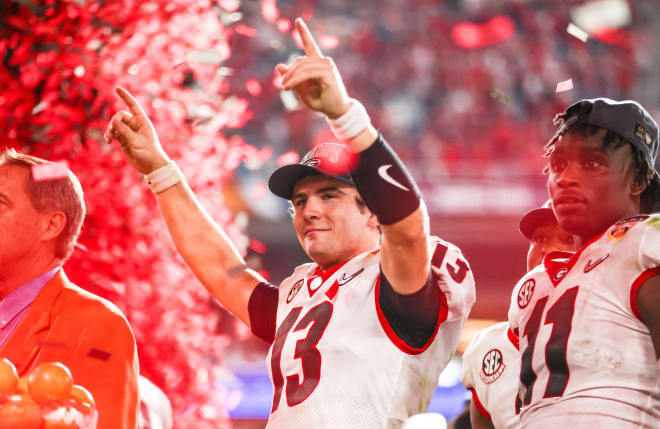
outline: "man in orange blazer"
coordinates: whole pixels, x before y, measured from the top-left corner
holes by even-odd
[[[85,210],[81,187],[76,177],[67,168],[58,172],[55,164],[8,149],[0,153],[0,356],[13,362],[22,377],[42,362],[60,361],[71,370],[75,383],[83,386],[91,392],[96,402],[99,418],[97,429],[136,429],[138,406],[138,363],[135,339],[125,317],[115,305],[76,286],[68,281],[61,267],[71,254],[83,221]]]

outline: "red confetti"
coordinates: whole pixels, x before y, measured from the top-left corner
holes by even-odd
[[[276,26],[279,31],[283,33],[287,33],[291,30],[292,26],[292,24],[290,20],[285,18],[280,18],[277,22]]]
[[[32,173],[32,177],[35,182],[39,182],[46,181],[62,179],[68,177],[68,163],[65,161],[56,162],[43,164],[33,165],[31,169]]]
[[[495,44],[510,38],[515,34],[515,24],[512,19],[506,16],[498,16],[481,25],[465,21],[457,23],[451,30],[450,35],[452,39],[458,46],[469,49],[479,48]]]
[[[272,24],[276,22],[276,21],[279,16],[279,11],[276,4],[276,0],[263,0],[261,9],[263,17],[267,22]]]
[[[565,81],[560,82],[557,84],[556,93],[568,91],[572,89],[573,89],[573,85],[572,78]]]
[[[267,188],[264,182],[257,182],[253,187],[252,194],[253,192],[253,197],[257,200],[261,200],[266,197],[267,193]]]
[[[285,153],[279,156],[276,161],[278,166],[282,166],[297,163],[300,159],[300,155],[296,152],[292,150]]]
[[[262,242],[258,240],[254,239],[250,239],[249,242],[248,247],[256,252],[260,254],[264,254],[265,253],[267,249],[266,245]]]
[[[339,39],[335,36],[329,35],[325,35],[327,36],[322,36],[319,41],[319,46],[324,49],[332,49],[336,48],[339,44]]]
[[[219,4],[221,8],[229,12],[234,12],[238,10],[241,4],[239,0],[219,0],[218,4]]]
[[[248,37],[252,38],[256,36],[257,34],[257,30],[253,28],[246,25],[240,24],[234,27],[235,32],[238,34]]]
[[[248,79],[245,84],[247,90],[250,95],[254,96],[258,96],[262,93],[262,89],[261,85],[258,80],[254,79]]]

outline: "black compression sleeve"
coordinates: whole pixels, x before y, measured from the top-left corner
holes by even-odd
[[[391,225],[405,218],[414,212],[420,206],[421,194],[414,180],[404,165],[392,149],[379,133],[377,140],[370,147],[359,153],[359,158],[357,166],[351,173],[353,179],[359,192],[365,203],[372,213],[376,215],[380,223],[384,225]]]
[[[271,284],[267,283],[260,283],[255,288],[250,296],[248,304],[248,310],[250,321],[251,330],[254,335],[270,343],[274,341],[276,329],[276,320],[278,301],[278,295],[279,289]]]
[[[399,338],[412,348],[422,348],[434,333],[438,319],[440,308],[440,292],[432,269],[424,287],[415,293],[407,295],[400,294],[395,291],[381,270],[380,275],[379,304],[390,325]]]

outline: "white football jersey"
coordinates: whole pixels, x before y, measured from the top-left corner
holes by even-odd
[[[509,314],[509,323],[520,338],[521,372],[519,386],[522,402],[521,427],[546,428],[615,428],[619,429],[660,428],[660,374],[648,327],[640,319],[636,300],[638,287],[648,278],[660,274],[660,215],[625,218],[575,253],[553,252],[545,256],[544,262],[521,279],[514,289]]]
[[[480,331],[474,338],[466,349],[463,355],[463,364],[462,381],[465,387],[472,391],[473,401],[482,413],[487,413],[496,429],[516,429],[520,427],[519,423],[520,419],[516,411],[516,400],[518,392],[518,382],[520,371],[520,358],[517,346],[517,339],[510,330],[508,322],[501,322]]]
[[[457,247],[433,237],[429,243],[433,252],[432,269],[437,275],[441,298],[438,328],[426,345],[418,349],[411,348],[397,337],[380,308],[378,299],[380,253],[376,251],[363,253],[351,259],[328,277],[312,263],[299,266],[280,286],[277,313],[277,332],[267,358],[267,364],[274,388],[273,408],[266,428],[331,428],[398,428],[409,416],[426,411],[441,371],[454,354],[464,322],[475,299],[474,279],[468,265]]]

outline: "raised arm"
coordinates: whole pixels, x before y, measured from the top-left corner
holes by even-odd
[[[249,326],[248,303],[253,290],[264,279],[252,270],[247,268],[243,259],[231,241],[199,203],[183,177],[179,182],[155,194],[156,198],[172,238],[178,251],[198,279],[221,304],[225,308]],[[128,161],[142,174],[159,176],[157,180],[168,181],[173,176],[180,174],[160,145],[158,137],[152,124],[135,98],[123,88],[117,88],[117,93],[129,108],[130,112],[120,111],[114,115],[104,136],[107,144],[117,139]]]
[[[371,124],[360,104],[348,96],[339,72],[332,59],[323,55],[303,21],[299,18],[296,23],[306,55],[295,60],[290,65],[278,64],[275,69],[283,76],[282,84],[285,89],[292,89],[310,109],[324,114],[335,129],[342,128],[350,132],[342,138],[350,150],[360,154],[360,161],[353,175],[361,195],[372,212],[378,217],[383,231],[381,247],[381,269],[396,292],[403,294],[411,294],[422,288],[429,276],[429,222],[427,212],[413,179],[400,161]],[[365,118],[364,127],[356,131],[353,125]]]

